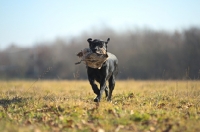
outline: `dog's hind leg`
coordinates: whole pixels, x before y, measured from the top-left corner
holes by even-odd
[[[105,91],[106,99],[108,96],[108,87],[106,86]]]
[[[109,94],[107,100],[107,101],[111,101],[112,93],[114,89],[115,85],[115,76],[113,74],[109,79]]]

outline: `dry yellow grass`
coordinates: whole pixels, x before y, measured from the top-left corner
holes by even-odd
[[[96,94],[93,93],[88,81],[53,81],[0,81],[0,131],[151,131],[149,132],[158,131],[162,131],[166,132],[171,131],[200,131],[200,81],[136,81],[132,80],[124,81],[117,81],[115,89],[113,93],[113,98],[112,103],[106,101],[105,97],[99,104],[92,101]]]

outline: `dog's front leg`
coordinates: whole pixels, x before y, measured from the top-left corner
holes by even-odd
[[[98,97],[96,98],[96,102],[100,102],[102,96],[104,91],[105,91],[106,85],[106,80],[102,80],[100,83],[100,93]]]
[[[93,78],[89,78],[90,85],[92,86],[93,91],[97,96],[98,97],[100,93],[100,89],[99,91],[98,87],[95,83],[95,82]]]

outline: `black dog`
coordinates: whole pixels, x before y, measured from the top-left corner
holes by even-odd
[[[105,61],[100,69],[96,68],[98,69],[92,68],[87,66],[87,69],[88,79],[91,85],[94,92],[97,96],[94,100],[94,102],[100,102],[103,93],[105,90],[106,98],[107,96],[107,101],[111,101],[112,92],[113,92],[115,86],[115,82],[116,76],[118,73],[118,60],[116,56],[108,52],[107,51],[107,45],[110,39],[109,37],[107,41],[107,42],[98,39],[92,40],[90,37],[87,41],[89,42],[89,47],[92,51],[93,53],[97,53],[100,48],[104,48],[108,55],[108,59]],[[95,83],[96,80],[100,85],[100,90],[98,87]],[[106,85],[106,81],[108,81],[109,85],[109,91],[108,93],[108,88]]]

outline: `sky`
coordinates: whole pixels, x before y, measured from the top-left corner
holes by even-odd
[[[80,34],[94,30],[98,31],[99,30],[108,27],[118,31],[124,30],[136,27],[142,28],[146,27],[157,30],[179,30],[193,26],[197,26],[200,27],[200,7],[199,9],[200,1],[198,0],[78,0],[8,0],[0,0],[0,49],[4,49],[10,45],[15,44],[22,47],[28,47],[40,42],[47,41],[52,41],[58,37],[68,38],[66,37],[82,35]]]

